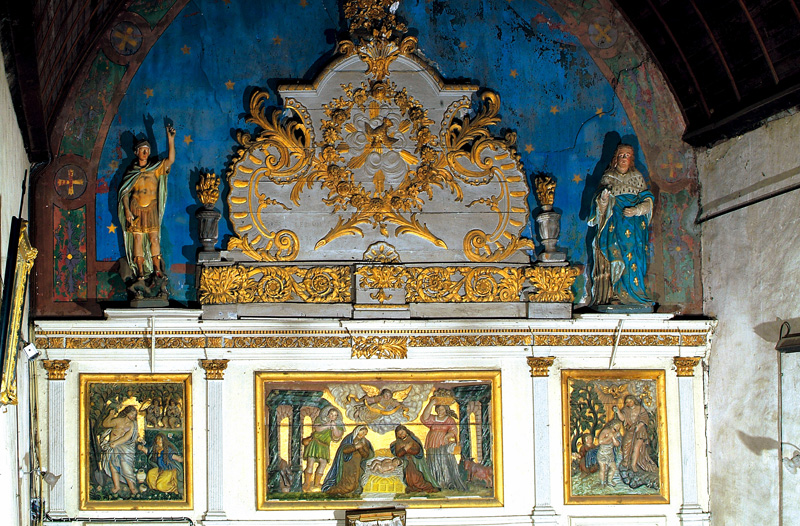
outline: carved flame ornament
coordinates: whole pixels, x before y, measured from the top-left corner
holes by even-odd
[[[261,129],[255,137],[241,131],[237,136],[240,147],[229,170],[231,220],[237,235],[228,242],[228,250],[238,250],[255,261],[291,261],[297,259],[300,244],[297,232],[270,227],[269,213],[277,220],[300,208],[304,211],[321,201],[336,221],[313,243],[315,251],[344,236],[367,237],[367,228],[377,231],[381,237],[412,235],[440,249],[453,249],[444,238],[444,227],[429,226],[419,215],[435,205],[440,212],[448,193],[454,202],[465,202],[465,188],[487,187],[483,194],[464,203],[465,208],[485,208],[498,218],[494,229],[476,228],[466,233],[462,242],[465,259],[476,262],[498,262],[523,249],[533,249],[532,241],[519,236],[528,219],[527,192],[521,162],[514,148],[514,133],[502,138],[493,137],[487,128],[499,124],[499,96],[485,91],[476,110],[468,95],[450,96],[446,111],[429,109],[402,84],[409,79],[408,72],[391,68],[401,59],[421,70],[430,69],[414,55],[418,40],[405,34],[407,28],[393,12],[391,0],[346,0],[343,13],[350,21],[351,40],[339,42],[340,55],[311,87],[281,90],[285,106],[266,115],[267,92],[256,92],[251,99],[249,121]],[[311,112],[301,103],[298,91],[321,93],[323,83],[330,94]],[[366,72],[354,77],[351,66],[337,71],[337,65],[360,63],[366,65]],[[338,95],[331,92],[330,81],[335,73],[340,77]]]

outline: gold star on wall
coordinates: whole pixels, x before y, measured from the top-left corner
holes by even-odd
[[[525,149],[526,152],[530,154],[531,153],[534,151],[534,147],[530,144],[526,144]]]
[[[303,8],[307,7],[308,3],[307,0],[300,0],[299,5]]]
[[[112,224],[111,224],[107,226],[107,228],[109,233],[112,234],[116,232],[116,225]]]
[[[119,166],[119,165],[118,161],[114,160],[109,163],[109,168],[112,170],[116,170]]]
[[[233,90],[236,83],[231,80],[228,80],[225,84],[226,88],[229,90]]]
[[[281,37],[277,36],[273,38],[273,42],[275,45],[279,45],[283,42],[282,41]]]
[[[193,138],[192,140],[191,135],[188,135],[184,136],[183,142],[187,144],[188,146],[192,141],[193,143]]]
[[[554,114],[554,115],[558,113],[559,111],[558,107],[556,106],[551,106],[550,111],[550,113]]]
[[[596,115],[599,115],[597,116],[602,117],[604,113],[603,109],[602,107],[598,107],[597,109],[596,107]]]
[[[517,70],[515,69],[511,69],[510,74],[511,77],[516,78],[518,75]]]
[[[575,174],[572,180],[576,183],[576,184],[581,182],[582,180],[580,174]]]
[[[223,0],[223,3],[226,5],[230,5],[231,1],[232,0]]]
[[[144,90],[144,93],[147,99],[153,96],[154,92],[152,88],[148,88]]]
[[[190,54],[191,49],[188,45],[184,45],[181,49],[181,50],[185,55]]]
[[[467,43],[465,41],[461,41],[458,46],[459,47],[462,49],[466,49],[467,47]]]

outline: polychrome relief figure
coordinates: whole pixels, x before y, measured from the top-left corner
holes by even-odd
[[[357,496],[361,494],[363,489],[362,475],[365,471],[367,461],[375,456],[375,452],[371,443],[366,437],[369,429],[364,425],[357,425],[353,431],[344,438],[338,449],[330,470],[322,485],[322,491],[332,495],[350,495]]]
[[[183,461],[183,456],[179,454],[177,447],[170,441],[165,433],[159,432],[155,436],[149,450],[142,444],[138,444],[138,449],[147,455],[150,467],[146,475],[146,482],[149,489],[167,493],[182,493],[183,473],[182,465]]]
[[[642,174],[635,166],[633,146],[621,143],[617,148],[611,163],[604,173],[592,204],[592,209],[588,224],[597,227],[592,243],[594,264],[592,270],[591,304],[598,306],[619,304],[652,307],[653,303],[646,293],[645,278],[647,267],[649,227],[653,212],[654,196],[649,190]]]
[[[166,276],[160,243],[161,225],[164,213],[167,195],[167,177],[175,158],[175,148],[174,141],[176,132],[173,126],[168,124],[166,128],[169,151],[167,159],[150,159],[151,146],[147,140],[138,141],[134,149],[135,158],[124,174],[118,197],[118,214],[123,230],[127,262],[135,278],[133,285],[129,287],[136,299],[140,299],[157,295],[162,300],[167,300]]]
[[[330,458],[330,445],[332,441],[339,442],[344,434],[345,428],[340,411],[331,405],[322,409],[313,422],[311,434],[302,440],[304,448],[303,457],[306,461],[306,466],[304,473],[303,491],[307,492],[321,487],[321,482]],[[314,469],[316,464],[316,473]]]
[[[138,494],[137,483],[134,468],[136,445],[138,438],[138,427],[137,422],[138,412],[136,407],[131,404],[122,408],[115,416],[112,412],[104,419],[101,425],[106,429],[100,437],[100,464],[104,472],[111,477],[113,485],[111,492],[116,495],[121,489],[120,483],[126,484],[132,496]]]

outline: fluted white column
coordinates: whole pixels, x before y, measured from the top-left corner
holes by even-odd
[[[695,425],[694,390],[694,376],[695,366],[699,363],[700,358],[675,357],[674,361],[678,378],[682,473],[682,491],[683,501],[678,515],[682,525],[710,525],[710,514],[704,510],[698,501],[698,481],[696,465],[698,461],[695,444],[696,440]]]
[[[64,474],[65,404],[65,384],[66,372],[69,366],[70,360],[43,360],[42,364],[48,375],[48,455],[47,464],[42,468],[53,474],[60,476]],[[65,484],[60,478],[49,490],[49,495],[47,501],[47,512],[50,518],[57,519],[67,518],[65,506]]]
[[[554,357],[528,357],[528,363],[531,368],[533,388],[534,448],[534,486],[535,503],[532,513],[533,525],[558,524],[558,516],[551,504],[551,471],[550,464],[549,407],[548,384],[549,369],[554,361]]]
[[[206,521],[226,519],[223,494],[224,483],[223,476],[224,467],[223,462],[223,417],[224,413],[223,402],[223,374],[229,360],[200,360],[201,366],[206,370],[207,402],[207,482],[207,510],[204,517]]]

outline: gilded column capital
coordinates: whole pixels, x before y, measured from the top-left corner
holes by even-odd
[[[223,378],[224,372],[227,367],[229,360],[225,359],[200,359],[200,365],[206,372],[206,380],[222,380]]]
[[[48,380],[65,380],[67,369],[69,368],[70,360],[42,360],[42,365],[48,374]]]
[[[697,365],[701,359],[700,357],[674,357],[673,359],[676,370],[677,376],[682,377],[689,377],[694,375],[694,370]]]
[[[549,373],[549,369],[552,365],[554,363],[555,357],[528,357],[527,359],[529,367],[531,368],[531,377],[546,377]]]

